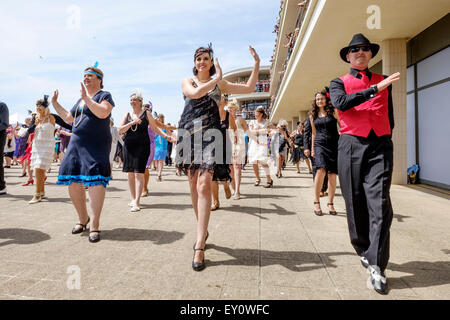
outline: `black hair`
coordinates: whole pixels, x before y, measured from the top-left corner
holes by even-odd
[[[195,52],[194,57],[194,64],[196,59],[200,54],[207,53],[209,54],[212,61],[214,62],[213,59],[213,53],[212,44],[210,43],[207,48],[203,47],[198,48]],[[213,65],[209,71],[210,76],[213,76],[215,73],[216,75],[216,69],[214,63]],[[193,74],[196,76],[198,73],[198,71],[194,65],[193,72]]]
[[[318,117],[318,113],[319,109],[315,101],[315,97],[319,94],[325,97],[326,99],[325,111],[328,115],[332,116],[334,113],[335,109],[331,102],[329,95],[329,88],[325,87],[322,91],[318,92],[314,95],[314,100],[313,100],[311,109],[309,114],[313,116],[313,119],[316,119]]]

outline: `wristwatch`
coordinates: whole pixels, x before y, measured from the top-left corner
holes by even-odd
[[[378,88],[376,84],[372,85],[369,87],[372,89],[372,93],[370,94],[370,98],[371,98],[375,97],[378,92]]]

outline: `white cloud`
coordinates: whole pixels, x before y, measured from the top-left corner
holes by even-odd
[[[182,79],[191,75],[194,51],[196,47],[212,42],[224,72],[252,65],[252,58],[248,51],[248,44],[252,44],[260,54],[263,65],[268,64],[272,54],[274,36],[271,32],[278,13],[279,2],[253,0],[241,1],[188,1],[184,0],[160,1],[67,1],[1,1],[0,6],[0,33],[2,37],[0,80],[0,99],[8,104],[11,112],[25,116],[27,109],[34,108],[34,102],[44,94],[52,94],[54,89],[59,89],[61,103],[69,109],[79,97],[79,86],[84,68],[98,60],[105,75],[105,89],[111,92],[116,103],[113,115],[120,118],[129,108],[129,94],[137,87],[142,88],[145,95],[154,102],[156,111],[166,113],[166,120],[172,123],[177,122],[184,106],[180,84]],[[80,6],[80,28],[72,30],[66,26],[69,16],[67,8],[72,5]]]

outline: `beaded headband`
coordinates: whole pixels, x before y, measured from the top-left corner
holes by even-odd
[[[38,105],[42,106],[46,108],[49,106],[48,97],[49,97],[48,95],[44,95],[44,99],[42,101],[41,99],[36,102],[36,105]]]

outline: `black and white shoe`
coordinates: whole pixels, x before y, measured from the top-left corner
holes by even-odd
[[[364,268],[368,268],[369,266],[369,264],[368,259],[363,256],[360,256],[360,260],[362,265]]]
[[[388,290],[387,289],[387,281],[385,275],[381,272],[379,267],[377,266],[371,265],[367,268],[370,273],[370,283],[374,290],[380,294],[387,294]]]
[[[2,195],[7,193],[6,187],[4,187],[4,188],[0,190],[0,195]]]

